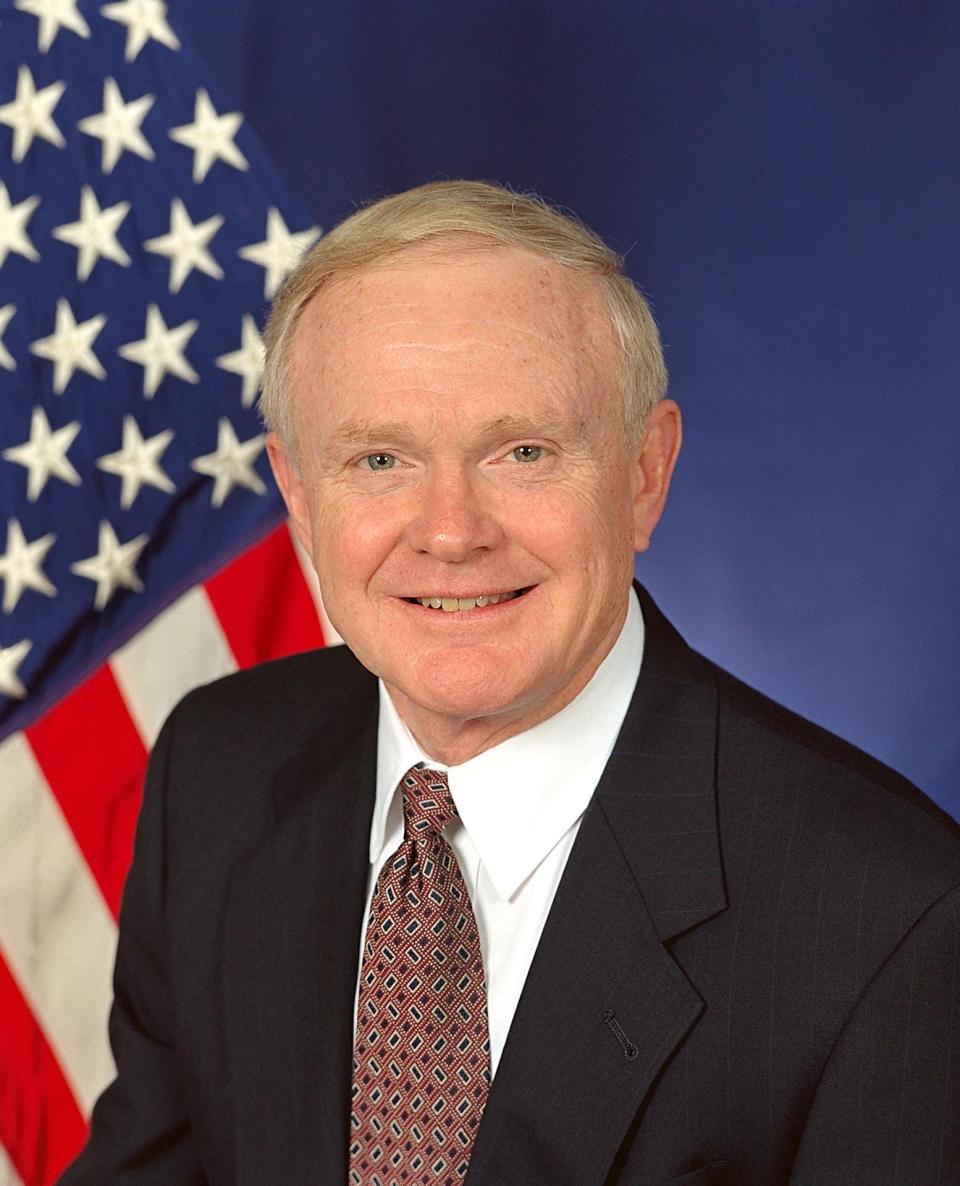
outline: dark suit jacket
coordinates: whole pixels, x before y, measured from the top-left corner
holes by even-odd
[[[646,653],[635,695],[612,757],[580,829],[524,989],[476,1143],[467,1186],[644,1186],[669,1182],[673,1186],[930,1186],[960,1183],[960,834],[953,823],[903,778],[765,699],[690,651],[645,595]],[[342,647],[244,672],[191,694],[174,712],[155,749],[122,917],[111,1033],[120,1075],[96,1108],[91,1141],[63,1186],[342,1186],[346,1170],[353,1009],[374,794],[377,697],[374,679]]]

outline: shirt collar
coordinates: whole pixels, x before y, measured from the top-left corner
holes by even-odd
[[[370,859],[375,866],[389,837],[402,826],[402,806],[395,790],[408,770],[419,762],[448,772],[451,792],[462,822],[500,899],[509,899],[584,812],[606,764],[627,711],[641,665],[644,643],[644,626],[637,595],[631,590],[626,618],[617,640],[587,685],[572,702],[554,716],[459,765],[447,768],[424,754],[401,719],[381,680],[376,800],[371,828]]]

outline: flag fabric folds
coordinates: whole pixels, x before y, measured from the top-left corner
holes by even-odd
[[[239,667],[324,643],[325,625],[315,581],[292,539],[268,471],[255,400],[262,362],[261,329],[266,308],[288,269],[320,232],[283,186],[240,114],[215,92],[160,0],[86,4],[79,0],[5,0],[0,6],[0,935],[0,1186],[50,1183],[81,1144],[92,1103],[114,1073],[105,1036],[117,918],[148,750],[171,705],[189,688]]]

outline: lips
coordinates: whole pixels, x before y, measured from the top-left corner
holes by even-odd
[[[406,602],[428,609],[449,613],[464,613],[514,600],[528,592],[530,587],[523,588],[498,594],[480,594],[468,597],[457,597],[439,594],[426,596],[403,598]]]

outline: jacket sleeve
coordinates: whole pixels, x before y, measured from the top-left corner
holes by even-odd
[[[206,1186],[186,1111],[173,1040],[173,1008],[165,966],[165,807],[166,785],[176,712],[163,728],[150,761],[131,870],[125,886],[119,924],[119,937],[114,976],[114,999],[108,1028],[118,1074],[95,1105],[88,1142],[75,1162],[60,1179],[59,1186],[193,1186]]]
[[[865,989],[843,1029],[827,1063],[810,1110],[795,1160],[789,1186],[954,1186],[960,1182],[960,886],[955,886],[925,911],[908,932]]]

